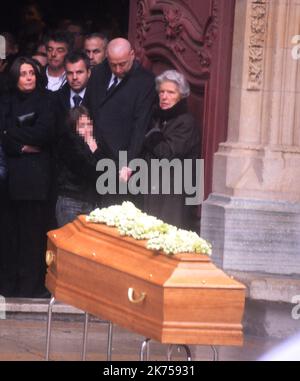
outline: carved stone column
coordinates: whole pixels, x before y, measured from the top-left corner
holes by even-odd
[[[217,263],[227,269],[289,275],[300,274],[300,73],[300,60],[292,59],[292,37],[300,34],[300,8],[298,0],[238,0],[236,6],[230,100],[229,129],[227,141],[221,144],[214,158],[213,183],[213,192],[203,206],[201,234],[215,245],[213,257]]]

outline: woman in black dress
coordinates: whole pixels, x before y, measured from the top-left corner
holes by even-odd
[[[0,293],[5,296],[32,297],[42,297],[47,295],[47,291],[44,286],[45,268],[46,233],[49,228],[49,197],[52,169],[51,153],[54,136],[54,112],[50,95],[44,88],[44,82],[36,65],[32,59],[24,57],[18,57],[12,66],[10,72],[12,83],[12,88],[9,94],[2,99],[1,131],[4,149],[6,154],[8,173],[7,211],[5,229],[5,236],[1,238]]]

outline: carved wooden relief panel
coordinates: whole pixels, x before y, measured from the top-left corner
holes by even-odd
[[[192,85],[199,86],[203,85],[203,79],[209,75],[212,58],[212,47],[217,34],[218,13],[217,0],[213,0],[201,2],[197,1],[147,0],[136,0],[136,28],[131,37],[134,42],[134,46],[137,54],[144,64],[156,68],[155,64],[161,60],[167,65],[171,66],[180,71],[184,71]],[[199,3],[208,3],[204,5],[199,7]]]

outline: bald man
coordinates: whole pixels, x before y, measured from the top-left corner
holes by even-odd
[[[132,67],[134,62],[135,56],[134,52],[130,44],[126,39],[118,38],[113,40],[108,44],[107,53],[108,62],[111,70],[114,76],[115,76],[120,80],[125,77]]]
[[[96,134],[96,138],[102,150],[103,157],[111,159],[118,163],[119,155],[119,151],[127,151],[128,163],[129,161],[140,156],[146,131],[150,121],[152,108],[156,98],[155,84],[153,74],[145,70],[135,59],[135,54],[128,39],[118,38],[111,41],[107,47],[107,59],[100,65],[94,68],[90,80],[87,90],[85,103],[89,109],[94,123]],[[105,197],[108,202],[104,202],[105,206],[121,201],[122,197],[114,199],[113,197]],[[123,179],[127,179],[131,171],[127,168],[116,168],[121,171]]]

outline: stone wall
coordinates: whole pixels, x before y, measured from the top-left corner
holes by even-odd
[[[214,157],[213,184],[213,192],[203,204],[201,226],[201,235],[213,243],[213,261],[226,270],[251,274],[253,280],[256,276],[271,277],[282,277],[281,285],[283,293],[289,293],[289,285],[286,281],[287,276],[300,281],[300,60],[295,59],[292,53],[295,48],[296,35],[300,35],[300,0],[274,0],[270,1],[236,0],[236,7],[230,97],[230,105],[227,142],[221,143]],[[249,299],[253,299],[249,292]]]

